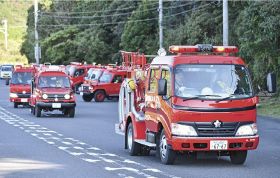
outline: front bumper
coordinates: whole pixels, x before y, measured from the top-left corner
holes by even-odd
[[[10,98],[10,102],[21,103],[29,103],[30,99],[31,98]]]
[[[74,108],[76,105],[76,103],[60,103],[61,105],[61,107],[57,108],[58,107],[53,107],[53,104],[55,103],[41,102],[37,102],[36,105],[37,106],[41,108],[56,109],[72,108]],[[58,104],[57,102],[56,104]]]
[[[245,150],[252,150],[257,148],[259,141],[259,137],[257,134],[256,136],[238,137],[177,137],[173,136],[172,139],[168,141],[168,143],[174,151],[224,151]],[[228,146],[226,150],[214,150],[210,149],[210,141],[217,141],[220,140],[225,140],[228,142]]]

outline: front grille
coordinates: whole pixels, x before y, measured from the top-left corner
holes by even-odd
[[[82,89],[84,91],[89,91],[89,86],[83,86]]]
[[[235,133],[237,128],[239,124],[239,122],[226,122],[222,123],[220,127],[218,128],[215,127],[213,123],[209,122],[196,122],[195,124],[198,134],[198,136],[207,137],[212,137],[229,136],[235,136]]]
[[[48,99],[53,99],[57,98],[58,99],[64,99],[64,94],[48,94]]]
[[[30,98],[31,94],[29,93],[24,94],[22,93],[17,93],[19,99],[20,98]]]

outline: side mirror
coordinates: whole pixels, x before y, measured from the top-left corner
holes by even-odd
[[[159,79],[158,82],[158,95],[161,96],[165,96],[167,93],[167,80],[165,79]]]
[[[270,93],[275,93],[276,91],[276,75],[273,73],[269,73],[267,76],[267,91]]]

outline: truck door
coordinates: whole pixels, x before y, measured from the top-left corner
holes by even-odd
[[[157,113],[160,106],[159,105],[159,98],[157,94],[158,80],[160,77],[160,67],[158,66],[151,66],[149,73],[149,79],[146,85],[145,104],[146,104],[145,113],[145,118],[146,126],[149,131],[153,131],[156,132],[157,130]]]
[[[110,95],[119,95],[120,88],[123,80],[123,76],[121,75],[117,75],[119,74],[115,75],[112,81],[112,87],[113,85],[112,90],[112,94]]]

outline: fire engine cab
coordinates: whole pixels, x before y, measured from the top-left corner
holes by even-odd
[[[14,108],[17,108],[19,104],[20,105],[28,105],[30,100],[31,88],[31,84],[32,78],[35,72],[35,68],[34,67],[30,67],[16,66],[14,72],[13,72],[10,84],[10,101],[14,103]]]
[[[62,68],[58,66],[54,66],[50,65],[51,66],[42,66],[39,71],[35,75],[31,84],[31,101],[30,99],[31,113],[37,117],[41,117],[41,111],[46,111],[44,112],[56,110],[62,111],[64,115],[73,118],[75,114],[75,108],[76,104],[75,97],[74,93],[71,87],[71,82],[69,77]]]
[[[191,154],[195,156],[203,154],[216,154],[219,156],[229,156],[232,164],[243,164],[246,159],[248,150],[253,150],[257,148],[259,141],[258,131],[256,121],[256,106],[258,99],[253,89],[249,72],[242,58],[231,55],[238,52],[237,48],[232,46],[195,45],[197,46],[171,46],[169,49],[171,53],[177,53],[177,55],[160,55],[154,58],[150,66],[148,71],[141,69],[131,70],[131,79],[125,79],[121,86],[119,104],[119,124],[116,125],[116,132],[125,134],[125,147],[131,155],[146,154],[155,149],[163,164],[173,164],[177,155],[176,152]],[[276,92],[275,79],[272,75],[268,75],[269,92]],[[123,52],[123,56],[133,59],[132,53]]]
[[[93,97],[96,102],[103,102],[106,98],[110,99],[116,97],[120,96],[119,95],[120,88],[123,81],[126,77],[127,75],[127,71],[122,69],[114,68],[108,68],[104,69],[95,69],[92,75],[91,74],[91,79],[84,83],[81,87],[80,95],[82,95],[84,101],[89,102],[93,99]]]

